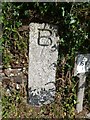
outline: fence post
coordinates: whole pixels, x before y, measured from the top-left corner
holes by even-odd
[[[85,88],[86,78],[86,73],[89,72],[90,66],[90,54],[78,54],[75,58],[75,63],[74,72],[74,76],[80,77],[79,78],[78,90],[77,95],[77,101],[76,110],[78,113],[82,111],[83,109],[83,101]]]
[[[78,113],[82,111],[83,109],[83,101],[85,88],[86,76],[85,74],[81,74],[78,76],[79,78],[78,90],[77,97],[77,102],[76,109]]]

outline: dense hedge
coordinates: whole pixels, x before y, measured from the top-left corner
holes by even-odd
[[[37,3],[18,3],[20,2],[15,3],[11,3],[7,2],[9,3],[2,3],[2,15],[0,19],[2,23],[2,26],[3,34],[1,39],[3,56],[3,68],[13,67],[18,66],[24,66],[28,69],[28,42],[29,38],[28,33],[29,31],[28,26],[32,21],[35,22],[44,22],[51,23],[55,24],[59,26],[59,32],[58,30],[60,37],[59,46],[59,50],[58,63],[56,81],[57,92],[56,99],[56,103],[49,106],[51,110],[52,115],[56,117],[74,117],[75,115],[76,95],[77,90],[76,92],[77,84],[78,80],[73,76],[73,72],[74,62],[75,56],[79,53],[89,53],[90,51],[90,32],[89,34],[90,28],[89,29],[90,23],[90,4],[88,3]],[[88,100],[90,101],[89,97],[87,97],[87,102]],[[44,110],[47,111],[47,109]],[[87,95],[88,96],[88,92]]]

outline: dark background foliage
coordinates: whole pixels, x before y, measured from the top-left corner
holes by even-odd
[[[36,2],[26,3],[16,2],[18,3],[13,3],[5,2],[7,3],[2,3],[2,15],[0,19],[2,24],[2,29],[3,33],[0,42],[2,45],[2,51],[3,55],[2,59],[3,63],[3,69],[10,67],[14,68],[17,67],[25,67],[27,72],[28,70],[28,60],[29,30],[29,26],[30,22],[36,22],[40,23],[44,22],[52,24],[56,24],[59,28],[58,33],[60,37],[59,44],[58,64],[57,68],[56,83],[57,92],[56,97],[56,103],[42,108],[44,112],[40,112],[45,115],[45,113],[47,113],[52,116],[57,117],[71,117],[75,116],[76,97],[77,91],[78,80],[77,78],[73,76],[73,70],[74,66],[75,56],[80,53],[89,53],[90,51],[90,21],[90,3],[61,3],[40,3]],[[89,92],[88,88],[86,88],[86,93],[85,106],[89,103],[90,103]],[[88,84],[90,77],[89,79],[88,77],[87,82]],[[88,108],[90,111],[89,107]]]

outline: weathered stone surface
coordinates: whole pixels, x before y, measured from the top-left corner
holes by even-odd
[[[16,76],[21,75],[19,74],[23,71],[22,70],[21,68],[17,69],[7,68],[9,69],[4,69],[3,71],[5,75],[9,77]]]
[[[29,94],[29,103],[33,105],[37,105],[39,106],[43,104],[47,104],[54,100],[55,92],[55,73],[57,64],[58,52],[58,42],[59,38],[57,32],[58,34],[57,30],[58,30],[57,26],[52,25],[43,23],[42,24],[34,23],[30,23],[30,35],[29,52],[29,74],[28,78],[29,78],[28,82]]]

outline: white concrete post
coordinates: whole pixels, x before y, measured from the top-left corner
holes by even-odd
[[[77,102],[76,109],[78,113],[82,111],[83,109],[83,101],[85,88],[86,76],[85,74],[81,74],[78,76],[79,78],[78,90],[77,97]]]
[[[82,111],[83,109],[83,101],[85,88],[86,76],[86,72],[89,72],[90,66],[90,54],[78,54],[80,55],[76,56],[75,61],[75,65],[74,76],[80,77],[79,78],[78,90],[77,97],[77,102],[76,109],[78,113]]]
[[[52,102],[53,100],[54,102],[55,90],[55,78],[56,70],[58,55],[58,41],[59,39],[58,34],[58,30],[57,26],[48,24],[46,23],[38,24],[40,23],[30,23],[30,32],[29,49],[29,67],[28,80],[29,98],[29,103],[33,105],[40,106],[44,104],[47,104]]]

